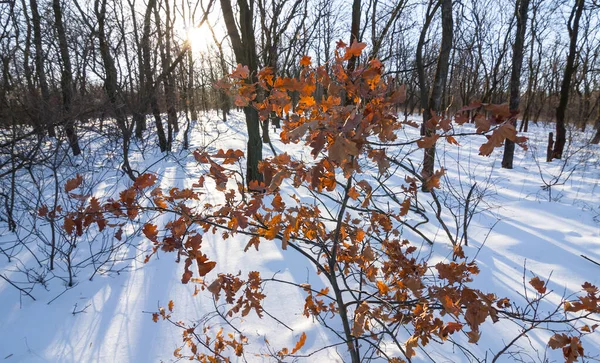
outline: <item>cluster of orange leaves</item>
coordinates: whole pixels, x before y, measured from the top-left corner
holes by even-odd
[[[416,248],[403,238],[399,225],[408,215],[418,192],[417,179],[407,176],[401,194],[395,196],[396,205],[384,210],[374,193],[378,186],[368,172],[376,169],[379,176],[387,175],[390,163],[384,144],[396,141],[396,131],[412,122],[403,122],[396,117],[395,106],[404,101],[404,87],[393,89],[383,75],[383,64],[375,58],[349,72],[343,62],[361,53],[364,43],[354,43],[348,47],[340,42],[330,67],[313,67],[310,57],[302,57],[298,77],[277,77],[269,67],[259,71],[253,83],[247,67],[239,65],[223,85],[233,91],[236,106],[256,107],[262,120],[275,116],[287,119],[280,136],[283,143],[302,143],[310,149],[313,160],[297,160],[285,152],[267,159],[259,165],[265,182],[253,182],[248,189],[236,177],[243,153],[238,150],[220,150],[212,155],[201,150],[194,153],[196,160],[208,169],[206,175],[223,195],[224,202],[217,205],[203,204],[201,213],[192,205],[206,189],[204,176],[189,189],[164,191],[157,187],[147,193],[157,180],[153,174],[144,174],[116,200],[109,200],[102,206],[93,199],[86,208],[67,216],[73,223],[65,221],[65,230],[80,233],[79,223],[104,225],[103,212],[133,220],[141,210],[176,213],[177,217],[162,228],[147,222],[141,231],[154,245],[152,255],[160,249],[186,256],[182,283],[194,282],[232,306],[229,315],[255,313],[262,317],[263,282],[258,272],[250,272],[246,281],[235,275],[220,273],[210,285],[202,279],[217,265],[202,252],[202,234],[221,232],[226,239],[242,231],[250,237],[246,250],[253,246],[258,251],[261,241],[280,239],[283,250],[292,245],[297,251],[314,249],[317,253],[310,257],[320,273],[331,282],[359,275],[361,294],[369,298],[343,302],[329,287],[316,291],[306,284],[298,286],[308,293],[304,303],[304,316],[338,315],[346,302],[355,305],[350,317],[352,337],[378,340],[387,333],[381,326],[410,325],[411,336],[404,342],[404,357],[392,359],[399,362],[414,355],[417,345],[426,346],[434,336],[443,340],[464,329],[472,344],[480,339],[480,326],[489,318],[494,322],[513,305],[510,301],[466,286],[479,271],[476,263],[467,261],[460,247],[456,247],[453,261],[435,264],[436,278],[432,280],[430,266],[414,257]],[[473,114],[478,133],[486,134],[487,140],[480,148],[481,155],[488,155],[507,138],[524,147],[525,139],[517,135],[506,106],[472,104],[454,116],[454,122],[462,124]],[[318,204],[304,201],[296,194],[282,193],[283,183],[315,193],[340,193],[332,199],[343,208],[350,206],[361,213],[339,215],[335,229],[324,218],[322,209]],[[441,132],[415,141],[420,148],[432,147],[441,136],[454,145],[452,120],[435,115],[427,127]],[[596,287],[583,285],[587,295],[564,306],[567,312],[598,312],[600,305]],[[579,338],[555,335],[550,345],[553,349],[562,348],[567,360],[583,355]],[[211,361],[219,356],[200,355],[192,342],[195,328],[187,328],[184,340],[197,360]],[[233,347],[237,356],[243,351],[242,342],[219,333],[215,341],[221,347]],[[280,356],[298,353],[307,338],[304,333],[294,349],[281,349]],[[443,173],[442,169],[423,182],[436,189]],[[539,294],[545,293],[545,283],[532,278],[531,285]],[[79,179],[67,182],[67,193],[82,183]],[[164,309],[152,318],[170,318]],[[198,276],[189,268],[196,262]],[[145,196],[151,204],[139,202]],[[587,327],[581,331],[593,331],[596,327]]]

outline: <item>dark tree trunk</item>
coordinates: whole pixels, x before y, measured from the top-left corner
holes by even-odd
[[[520,82],[523,54],[524,43],[526,30],[529,0],[516,0],[516,6],[517,26],[515,40],[513,47],[512,66],[510,84],[510,93],[509,108],[514,118],[511,122],[516,126],[516,116],[519,112],[520,94]],[[513,141],[506,139],[502,163],[502,168],[512,169],[514,156],[515,145]]]
[[[598,112],[597,118],[595,122],[594,128],[596,129],[596,133],[595,134],[591,141],[591,143],[595,144],[599,144],[600,142],[600,97],[599,97],[597,102],[597,106]]]
[[[187,102],[190,112],[191,120],[196,121],[198,117],[196,106],[195,96],[194,75],[194,65],[191,48],[187,52],[188,67],[187,90],[186,94]]]
[[[561,159],[563,155],[566,138],[565,117],[568,101],[572,77],[575,72],[575,62],[577,50],[577,42],[579,27],[579,22],[584,9],[585,0],[576,0],[568,23],[568,27],[570,42],[566,65],[560,91],[560,95],[559,104],[556,110],[556,139],[553,151],[553,157],[557,159]]]
[[[106,4],[107,0],[95,0],[94,9],[98,24],[98,28],[97,35],[99,44],[99,48],[105,71],[105,76],[104,87],[110,103],[113,109],[118,126],[122,133],[123,140],[122,145],[123,159],[124,157],[123,168],[124,172],[128,175],[130,179],[135,180],[136,177],[130,165],[128,157],[130,138],[131,140],[131,131],[127,124],[126,117],[123,108],[123,103],[119,95],[119,87],[117,82],[118,76],[113,56],[112,56],[105,31],[105,24]]]
[[[452,0],[441,0],[442,24],[442,37],[441,48],[436,69],[434,80],[432,86],[431,95],[428,103],[430,108],[438,114],[442,109],[442,99],[443,91],[446,86],[446,82],[449,68],[449,60],[453,42],[453,27]],[[422,174],[426,179],[432,176],[434,172],[435,158],[435,144],[433,147],[424,149],[424,154]],[[427,125],[425,118],[426,111],[424,111],[425,136],[430,136],[435,133],[435,129],[430,129]],[[427,190],[425,182],[422,189]]]
[[[156,0],[149,0],[147,6],[144,18],[144,22],[142,40],[142,49],[144,72],[144,94],[145,98],[150,105],[151,110],[154,117],[159,141],[159,147],[162,152],[168,151],[168,142],[164,131],[156,94],[156,88],[153,79],[153,73],[151,61],[150,42],[150,28],[151,18],[153,10],[156,5]]]
[[[423,122],[421,128],[421,134],[425,136],[426,130],[425,126],[428,120],[431,119],[431,115],[429,103],[429,87],[426,80],[425,71],[423,60],[423,48],[426,40],[426,36],[434,15],[441,4],[438,1],[432,9],[430,1],[427,11],[425,22],[421,31],[416,50],[416,66],[419,86],[420,94],[421,109],[423,110],[422,114]]]
[[[237,27],[236,22],[231,4],[231,0],[220,0],[224,20],[237,62],[244,65],[248,66],[250,74],[249,82],[254,82],[258,79],[256,75],[258,68],[258,56],[256,50],[256,44],[253,26],[253,12],[246,0],[237,0],[239,11],[239,32]],[[258,171],[258,164],[262,159],[262,142],[260,136],[260,122],[256,110],[249,106],[244,108],[245,115],[248,134],[247,153],[247,174],[246,181],[248,186],[252,182],[263,182],[263,175]]]
[[[146,129],[146,117],[147,105],[144,99],[144,75],[143,58],[141,42],[139,36],[140,35],[138,25],[136,14],[135,1],[128,0],[132,16],[133,32],[136,49],[136,56],[138,76],[138,81],[136,99],[137,104],[132,113],[133,113],[132,117],[135,124],[135,136],[138,140],[143,138],[143,133]]]
[[[36,70],[42,96],[39,114],[40,124],[46,127],[48,135],[52,137],[56,136],[54,125],[54,121],[51,116],[50,107],[50,94],[48,86],[46,74],[44,68],[44,57],[42,45],[42,41],[41,18],[39,12],[37,0],[30,0],[30,4],[32,15],[31,19],[33,27],[33,40],[35,48],[35,60]]]
[[[72,70],[71,62],[62,16],[62,12],[60,0],[53,0],[53,8],[56,28],[58,37],[60,54],[62,62],[61,77],[61,82],[63,106],[63,119],[65,132],[74,156],[80,155],[81,151],[74,125],[74,120],[71,113],[73,93]]]
[[[165,31],[163,32],[161,28],[161,19],[157,7],[155,7],[154,11],[158,44],[160,56],[160,60],[162,64],[162,69],[168,69],[169,65],[167,58],[165,44],[169,42],[168,37],[169,18],[166,19]],[[173,122],[171,114],[169,111],[171,106],[170,103],[170,99],[167,95],[170,91],[170,74],[163,78],[163,88],[165,96],[165,102],[167,110],[167,150],[171,152],[173,140]],[[160,83],[158,79],[157,79],[156,89]]]

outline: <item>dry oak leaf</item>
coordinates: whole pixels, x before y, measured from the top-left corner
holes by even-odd
[[[240,79],[246,79],[249,75],[249,70],[247,66],[243,66],[240,64],[238,64],[236,68],[231,74],[230,76],[233,78]]]
[[[301,66],[305,66],[306,67],[310,66],[312,62],[311,61],[311,57],[304,55],[299,62]]]
[[[543,294],[546,292],[546,288],[545,284],[539,277],[535,276],[529,282],[530,284],[538,293]]]
[[[429,136],[425,136],[420,139],[416,141],[418,147],[421,148],[432,148],[435,144],[438,139],[439,139],[440,135],[434,134],[436,135]]]
[[[357,156],[359,152],[354,142],[350,141],[342,136],[340,136],[335,139],[334,143],[330,146],[329,151],[329,158],[336,163],[340,164],[349,159],[349,155]]]
[[[158,229],[157,226],[156,226],[152,224],[149,223],[145,224],[142,231],[147,238],[153,242],[157,242]]]
[[[343,60],[347,60],[353,57],[357,57],[361,54],[363,49],[366,47],[366,43],[359,42],[353,41],[351,46],[346,48],[346,51]]]
[[[83,181],[83,177],[79,174],[77,174],[75,178],[69,179],[65,184],[65,192],[69,192],[75,189],[81,185]]]
[[[306,333],[303,332],[300,338],[293,349],[290,354],[294,354],[300,350],[305,344],[307,336],[306,337]]]
[[[155,184],[157,177],[154,175],[149,173],[145,173],[137,177],[134,183],[134,187],[138,189],[144,189],[149,187]]]

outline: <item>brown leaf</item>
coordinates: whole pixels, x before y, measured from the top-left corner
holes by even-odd
[[[134,187],[138,189],[142,189],[147,188],[155,184],[157,177],[153,174],[147,173],[141,175],[137,177],[134,183]]]
[[[342,136],[340,136],[335,139],[334,143],[330,146],[329,151],[329,159],[341,165],[344,161],[349,160],[350,155],[354,156],[358,155],[358,149],[355,143],[349,140]]]
[[[479,341],[480,337],[480,332],[478,331],[473,330],[466,333],[469,339],[469,343],[476,343]]]
[[[38,210],[38,216],[41,217],[45,217],[48,213],[48,207],[46,205],[42,205]]]
[[[142,231],[145,236],[150,240],[153,242],[157,242],[158,229],[157,226],[156,226],[152,224],[148,223],[146,224],[145,224]]]
[[[486,119],[484,115],[479,114],[475,117],[475,121],[476,131],[477,133],[481,133],[486,132],[490,129],[491,125],[490,120]]]
[[[406,356],[410,358],[416,355],[415,349],[414,348],[418,347],[418,337],[416,336],[411,336],[406,342],[405,344],[406,348]]]
[[[570,338],[565,334],[559,334],[557,333],[551,337],[548,343],[549,346],[553,349],[558,349],[563,347],[569,343],[570,342]]]
[[[535,276],[529,282],[530,284],[538,293],[543,294],[546,292],[546,288],[545,284],[539,277]]]
[[[404,216],[408,214],[410,207],[411,203],[411,199],[409,198],[405,198],[405,200],[401,203],[400,216]]]
[[[416,142],[418,147],[421,148],[432,148],[436,143],[440,136],[436,134],[435,135],[429,136],[424,136]]]
[[[83,177],[81,175],[77,174],[75,178],[69,179],[65,184],[65,192],[69,192],[75,189],[81,185],[83,181]]]
[[[72,234],[74,230],[75,224],[74,220],[70,217],[65,217],[63,226],[68,235],[70,235]]]
[[[400,104],[405,102],[406,96],[406,85],[403,84],[398,87],[390,97],[390,101],[393,103]]]
[[[240,64],[238,64],[235,70],[231,73],[230,77],[237,79],[244,79],[248,78],[249,74],[249,70],[248,66],[243,66]]]
[[[209,261],[206,257],[202,257],[202,258],[197,260],[198,264],[198,268],[199,274],[201,277],[206,275],[215,268],[216,264],[217,263],[213,261]]]
[[[190,270],[186,270],[182,276],[182,278],[181,280],[183,284],[187,284],[193,275],[193,274]]]

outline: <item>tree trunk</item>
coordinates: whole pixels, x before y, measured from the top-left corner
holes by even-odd
[[[168,150],[168,144],[162,123],[160,112],[156,95],[156,88],[153,79],[153,72],[151,63],[150,40],[150,23],[153,10],[156,5],[156,0],[149,0],[147,6],[144,18],[144,22],[142,40],[142,50],[144,70],[144,84],[145,82],[144,93],[145,97],[149,103],[152,113],[154,117],[159,141],[159,146],[162,153]]]
[[[575,72],[575,62],[577,50],[577,42],[579,26],[579,22],[582,14],[585,2],[584,0],[576,0],[568,23],[568,27],[570,42],[569,50],[563,78],[560,91],[560,97],[559,104],[556,110],[556,139],[553,151],[553,157],[557,159],[562,159],[564,148],[566,141],[565,116],[569,95],[572,76]]]
[[[224,20],[237,62],[244,65],[248,66],[250,77],[248,81],[252,83],[257,81],[258,57],[256,50],[256,44],[253,26],[253,15],[252,10],[246,0],[237,0],[239,11],[239,22],[240,28],[239,33],[230,0],[220,0]],[[262,159],[262,144],[260,136],[260,122],[256,111],[253,107],[249,106],[244,108],[245,115],[248,134],[247,153],[247,174],[246,181],[248,186],[253,182],[263,182],[263,175],[258,171],[258,164]]]
[[[594,128],[596,129],[596,133],[595,134],[591,141],[591,143],[595,144],[599,144],[600,142],[600,97],[599,97],[597,102],[597,106],[598,112],[597,118],[595,122]]]
[[[144,72],[142,48],[139,36],[140,35],[136,15],[137,11],[135,7],[135,1],[128,0],[131,12],[134,39],[136,47],[136,56],[138,76],[138,81],[136,99],[137,104],[132,113],[133,113],[132,117],[135,124],[135,137],[141,140],[143,137],[143,133],[146,129],[146,117],[147,105],[144,99]]]
[[[50,94],[48,86],[46,74],[44,68],[44,58],[42,45],[41,24],[41,18],[39,13],[37,0],[30,0],[30,4],[32,15],[31,19],[33,27],[33,40],[35,48],[35,64],[42,97],[39,113],[40,124],[45,126],[50,137],[56,137],[53,118],[51,116],[50,107]]]
[[[74,120],[71,113],[73,93],[72,70],[71,63],[66,36],[62,16],[62,11],[60,3],[60,0],[53,0],[53,7],[55,22],[59,43],[60,56],[62,61],[61,78],[61,83],[63,103],[63,116],[65,132],[74,156],[80,155],[81,151],[78,142],[78,140],[74,125]]]
[[[442,108],[442,99],[443,91],[446,86],[446,82],[449,68],[449,59],[453,43],[453,27],[452,0],[441,0],[442,24],[442,38],[441,47],[429,101],[429,107],[436,113],[440,112]],[[424,149],[424,154],[422,174],[425,179],[432,176],[434,172],[435,156],[435,144],[433,147]],[[430,129],[425,120],[426,111],[424,109],[425,136],[430,136],[435,133],[435,129]],[[427,192],[426,183],[421,187]]]
[[[519,112],[520,94],[520,81],[522,65],[524,43],[526,30],[529,0],[516,0],[516,6],[517,26],[515,40],[513,47],[512,66],[510,84],[510,92],[509,109],[514,118],[511,122],[516,127],[516,116]],[[502,163],[502,168],[512,169],[514,156],[515,145],[513,141],[506,139]]]
[[[427,33],[434,15],[439,7],[441,3],[437,2],[435,6],[431,9],[431,1],[427,10],[425,22],[421,31],[416,50],[416,66],[420,93],[421,109],[423,110],[422,114],[423,122],[421,128],[421,135],[425,135],[426,131],[426,124],[429,119],[431,119],[431,115],[428,96],[429,92],[429,89],[425,75],[425,71],[423,61],[423,49],[425,42]]]
[[[107,0],[95,0],[94,7],[95,13],[98,23],[98,28],[97,35],[99,43],[99,47],[105,70],[105,76],[104,87],[114,112],[117,124],[122,133],[123,141],[122,140],[123,164],[123,171],[134,181],[136,177],[129,163],[128,155],[131,136],[131,131],[126,122],[126,116],[122,108],[123,105],[119,98],[119,90],[117,80],[118,75],[113,57],[111,53],[105,31],[105,24],[106,4]]]
[[[198,120],[198,116],[197,112],[195,99],[194,78],[194,65],[191,48],[187,50],[188,69],[187,90],[186,94],[187,100],[187,104],[189,108],[191,116],[191,120],[196,121]]]

